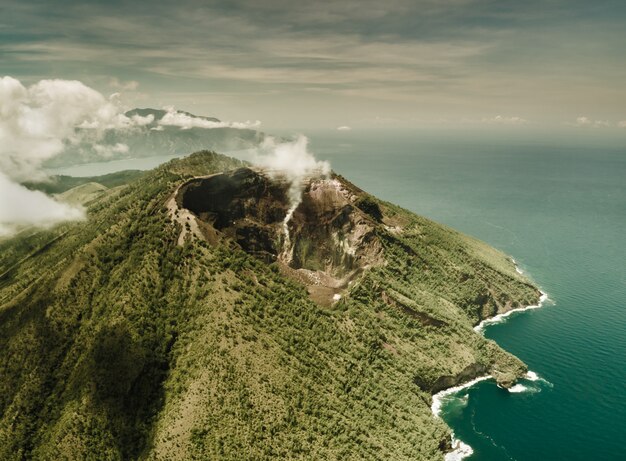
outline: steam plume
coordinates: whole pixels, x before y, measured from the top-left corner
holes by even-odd
[[[253,163],[268,169],[271,176],[286,178],[290,184],[288,192],[290,205],[283,222],[283,227],[285,238],[285,251],[289,251],[290,245],[290,238],[288,225],[296,209],[301,202],[304,185],[303,181],[312,175],[325,176],[331,172],[330,164],[325,161],[318,161],[308,149],[308,138],[300,134],[295,140],[282,142],[268,136],[262,145],[253,156]]]

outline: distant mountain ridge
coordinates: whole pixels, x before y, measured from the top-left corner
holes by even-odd
[[[168,111],[163,109],[137,108],[125,112],[126,117],[152,117],[151,122],[146,120],[131,128],[120,130],[111,128],[105,132],[102,139],[95,142],[91,138],[77,144],[67,144],[64,151],[45,163],[46,168],[57,168],[79,164],[127,158],[139,158],[143,157],[181,155],[200,150],[233,151],[247,149],[257,146],[265,137],[264,133],[252,128],[225,126],[217,126],[209,128],[199,126],[183,127],[175,125],[165,125],[160,123],[166,115],[170,114],[187,116],[190,121],[197,120],[219,124],[220,120],[214,117],[200,116],[184,111]]]
[[[140,108],[136,108],[125,112],[125,114],[128,118],[135,116],[144,117],[153,116],[154,118],[153,122],[147,126],[154,127],[158,125],[158,121],[162,120],[164,116],[169,112],[164,109]],[[178,110],[177,113],[183,114],[190,117],[214,122],[220,122],[220,119],[214,117],[200,116],[193,114],[189,112],[183,111]]]

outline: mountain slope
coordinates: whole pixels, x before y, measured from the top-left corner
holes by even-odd
[[[505,384],[526,371],[522,363],[471,329],[483,317],[520,305],[535,303],[539,294],[504,255],[482,243],[368,195],[340,177],[309,181],[289,228],[291,237],[287,245],[280,232],[285,210],[280,185],[234,159],[203,151],[165,165],[91,203],[87,223],[62,226],[22,245],[15,241],[12,258],[0,259],[0,449],[0,459],[441,459],[449,444],[449,430],[429,412],[432,392],[489,371]],[[224,199],[241,207],[238,216],[223,215],[230,207],[215,208],[215,200],[190,202],[186,194],[200,183],[194,177],[213,175],[230,170],[221,180],[240,177],[242,184],[256,183],[257,196],[236,185]],[[264,212],[246,204],[268,204]],[[200,186],[223,191],[209,181]]]

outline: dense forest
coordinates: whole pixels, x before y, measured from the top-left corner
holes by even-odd
[[[204,151],[163,165],[150,172],[111,182],[88,206],[88,220],[41,231],[26,230],[0,245],[0,459],[74,460],[285,459],[348,459],[441,460],[449,445],[449,429],[429,410],[433,392],[486,372],[504,381],[524,374],[526,365],[471,329],[483,318],[505,309],[535,303],[539,293],[516,269],[507,256],[481,242],[366,194],[359,205],[375,214],[377,237],[383,245],[384,262],[361,273],[338,301],[329,306],[316,303],[301,283],[285,274],[276,263],[263,262],[226,237],[213,242],[191,237],[179,245],[180,224],[171,219],[165,204],[175,189],[190,178],[242,167],[241,161]]]

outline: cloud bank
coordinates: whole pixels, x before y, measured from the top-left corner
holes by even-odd
[[[149,114],[145,116],[141,116],[141,115],[136,114],[130,117],[133,123],[134,124],[138,126],[146,126],[151,124],[154,120],[154,116],[153,114]]]
[[[26,226],[48,227],[61,222],[84,219],[84,209],[59,202],[39,191],[32,191],[14,182],[0,171],[0,237],[11,235]]]
[[[242,105],[258,114],[264,123],[285,129],[288,123],[320,128],[339,125],[344,120],[359,120],[359,127],[376,127],[376,115],[406,119],[405,128],[420,127],[410,117],[429,119],[447,118],[452,126],[459,118],[479,120],[506,111],[525,114],[534,127],[561,125],[583,110],[605,120],[626,107],[623,19],[626,15],[626,2],[569,0],[523,2],[475,0],[346,0],[339,2],[287,2],[283,0],[240,0],[227,2],[187,0],[152,2],[147,9],[138,2],[106,2],[102,0],[82,2],[80,8],[65,8],[60,16],[56,2],[25,2],[21,0],[3,0],[0,50],[4,70],[19,69],[22,75],[34,76],[62,72],[66,75],[88,75],[106,83],[102,76],[115,69],[118,79],[110,79],[109,86],[119,91],[137,93],[132,97],[155,104],[197,105],[225,112]]]
[[[608,127],[612,126],[610,122],[605,120],[595,120],[590,118],[586,116],[579,116],[574,123],[569,124],[572,126],[579,127],[591,127],[595,128]]]
[[[45,177],[41,170],[42,163],[62,152],[67,144],[75,144],[84,140],[98,140],[106,129],[124,129],[132,126],[135,122],[124,115],[122,110],[115,101],[106,98],[98,92],[77,81],[59,80],[43,80],[29,87],[25,87],[22,83],[11,77],[2,77],[0,81],[0,171],[15,180],[38,179]]]
[[[159,125],[168,126],[176,126],[182,129],[201,128],[208,129],[221,128],[254,129],[258,128],[262,123],[258,120],[253,122],[249,121],[241,122],[232,122],[216,121],[201,117],[195,117],[189,114],[183,112],[177,111],[173,107],[166,108],[167,112],[159,122]]]
[[[76,80],[42,80],[30,86],[26,86],[12,76],[0,77],[0,234],[5,235],[25,225],[48,226],[62,221],[78,219],[84,217],[84,210],[61,203],[42,193],[30,191],[18,184],[23,181],[40,181],[48,178],[42,168],[45,162],[73,147],[87,146],[103,159],[129,152],[129,146],[121,142],[107,143],[103,135],[109,131],[160,129],[166,126],[176,126],[182,129],[199,128],[209,129],[226,127],[243,129],[259,127],[260,122],[224,122],[203,117],[197,117],[169,108],[163,118],[155,124],[155,116],[151,114],[126,116],[117,93],[107,98],[97,91]],[[113,78],[110,85],[129,90],[137,89],[136,82],[121,82]]]
[[[27,88],[17,79],[7,76],[0,79],[0,235],[8,235],[26,225],[47,226],[69,220],[83,219],[84,209],[59,202],[43,193],[29,190],[20,185],[18,181],[31,180],[44,180],[47,176],[42,170],[43,163],[62,152],[66,146],[87,140],[94,141],[94,149],[104,156],[129,149],[124,145],[105,146],[97,144],[105,130],[128,128],[140,122],[126,117],[114,98],[108,99],[98,92],[77,81],[61,80],[42,80]]]
[[[528,123],[527,119],[517,116],[507,116],[497,115],[490,118],[483,118],[481,121],[484,123],[490,124],[513,125],[523,125]]]

